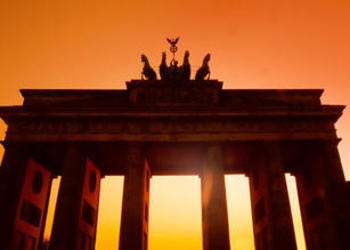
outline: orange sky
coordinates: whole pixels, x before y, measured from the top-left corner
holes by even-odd
[[[12,0],[14,1],[0,1],[0,105],[13,105],[22,103],[19,88],[125,88],[124,83],[132,78],[140,78],[141,67],[140,54],[145,52],[154,68],[160,63],[161,51],[169,51],[165,37],[180,36],[178,57],[181,61],[185,49],[190,51],[190,61],[194,68],[199,66],[206,52],[211,52],[211,78],[224,81],[224,88],[324,88],[325,92],[322,99],[324,103],[349,105],[350,85],[350,2],[346,0],[262,0],[170,1],[159,0],[97,1],[88,0],[82,1],[63,0],[41,1]],[[163,249],[159,244],[165,236],[172,243],[172,238],[161,222],[173,227],[178,222],[170,219],[181,215],[176,213],[182,211],[178,233],[174,233],[176,239],[184,239],[193,235],[196,239],[194,245],[187,244],[187,249],[200,249],[200,224],[199,183],[194,176],[189,182],[185,177],[168,186],[155,177],[152,182],[150,225],[150,250]],[[337,124],[338,136],[343,139],[339,146],[346,177],[350,179],[350,155],[345,150],[350,147],[350,112],[347,108]],[[102,192],[101,199],[105,208],[101,208],[107,220],[120,212],[121,178],[104,182],[102,191],[111,189],[116,195],[107,197]],[[172,197],[165,197],[163,204],[156,200],[164,189],[168,187]],[[246,190],[246,183],[237,183],[228,192],[229,197],[233,196],[233,190]],[[187,187],[190,203],[182,192],[176,192],[177,187]],[[248,220],[236,223],[242,233],[249,224]],[[107,222],[104,227],[108,235],[117,234],[117,226],[109,230]],[[165,206],[173,207],[171,216],[160,212]],[[230,179],[227,183],[244,182],[243,178],[235,180]],[[171,203],[174,196],[178,197],[178,205]],[[250,245],[244,247],[236,245],[235,249],[249,249]],[[229,201],[230,212],[237,206]],[[244,207],[240,211],[247,211],[249,204],[248,200]],[[0,123],[0,133],[6,128]],[[186,235],[180,235],[187,230]]]

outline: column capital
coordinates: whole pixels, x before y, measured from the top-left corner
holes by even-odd
[[[217,161],[221,162],[220,163],[220,165],[222,165],[223,155],[223,149],[221,144],[219,143],[214,143],[206,146],[205,155],[206,162]]]

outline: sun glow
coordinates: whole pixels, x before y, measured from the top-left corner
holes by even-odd
[[[150,199],[149,250],[162,249],[173,250],[182,249],[187,250],[198,249],[202,249],[201,226],[201,208],[200,179],[196,176],[182,176],[176,177],[172,176],[156,177],[152,177]]]
[[[151,180],[149,227],[149,250],[171,249],[198,250],[202,249],[201,209],[200,177],[196,176],[153,176]],[[249,190],[249,179],[243,175],[225,175],[230,235],[230,244],[232,250],[246,249],[247,250],[254,249],[254,241]],[[102,179],[98,219],[96,242],[96,249],[117,249],[119,242],[119,237],[121,213],[123,186],[123,177],[119,176],[109,176]],[[302,227],[295,182],[295,178],[286,174],[287,185],[289,194],[297,244],[299,250],[306,249]],[[50,201],[45,230],[45,238],[47,241],[50,237],[60,177],[53,180]]]

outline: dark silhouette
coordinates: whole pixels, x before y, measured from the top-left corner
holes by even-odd
[[[185,53],[182,66],[181,65],[179,69],[180,79],[183,80],[189,80],[190,78],[191,70],[191,66],[189,62],[189,51],[185,51]]]
[[[210,59],[210,55],[209,53],[204,57],[203,61],[202,66],[198,69],[196,73],[195,80],[204,80],[204,79],[208,74],[208,80],[210,76],[210,70],[208,64],[208,63]]]
[[[5,152],[0,168],[0,249],[34,249],[46,250],[42,242],[52,179],[56,174],[61,176],[60,184],[49,246],[49,250],[74,249],[93,249],[96,239],[101,181],[102,176],[124,175],[124,181],[119,239],[119,250],[141,249],[146,250],[148,245],[150,183],[152,175],[197,175],[200,180],[203,250],[230,250],[228,211],[226,197],[225,174],[244,174],[249,178],[252,222],[256,249],[263,250],[274,249],[297,250],[285,175],[287,171],[295,176],[306,245],[306,249],[350,249],[350,183],[345,180],[337,147],[338,139],[334,125],[343,112],[344,105],[325,105],[321,103],[322,89],[273,89],[265,90],[223,89],[223,83],[217,80],[198,81],[190,85],[185,82],[146,81],[138,79],[126,82],[126,89],[112,90],[68,90],[22,89],[23,106],[0,106],[0,116],[7,124],[9,132],[4,140]],[[174,60],[172,66],[175,70],[178,64]]]
[[[174,59],[170,62],[170,66],[168,68],[166,61],[166,54],[164,51],[162,54],[162,58],[161,63],[159,67],[159,72],[162,80],[169,80],[173,81],[178,80],[189,80],[190,78],[191,70],[191,66],[189,62],[189,51],[185,51],[184,60],[183,58],[183,63],[179,68],[178,63],[178,61]]]
[[[159,67],[159,71],[161,79],[164,80],[169,80],[169,69],[166,62],[166,54],[164,51],[162,54],[162,59],[161,63]]]
[[[176,47],[177,42],[179,41],[179,37],[178,37],[174,39],[171,39],[167,38],[167,41],[170,43],[171,47]]]
[[[170,64],[170,67],[168,69],[168,74],[169,72],[168,76],[169,80],[176,81],[174,80],[179,80],[180,78],[179,72],[178,61],[174,60],[172,60]]]
[[[141,76],[141,78],[142,80],[144,75],[146,79],[147,80],[156,80],[156,74],[152,67],[151,67],[147,57],[143,54],[141,56],[141,62],[145,63],[144,64],[143,70]]]

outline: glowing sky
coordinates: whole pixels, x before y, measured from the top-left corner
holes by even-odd
[[[200,65],[204,55],[209,51],[212,55],[210,63],[212,79],[224,80],[224,88],[324,88],[323,103],[349,105],[350,85],[350,2],[345,0],[241,0],[191,1],[137,0],[120,1],[64,0],[38,1],[15,0],[0,2],[0,105],[13,105],[21,103],[19,88],[104,88],[108,89],[125,88],[124,81],[140,78],[141,67],[140,54],[145,52],[154,68],[159,65],[162,51],[168,51],[168,45],[164,38],[180,36],[178,57],[181,61],[185,49],[190,51],[190,61],[194,69]],[[190,181],[186,178],[168,186],[163,184],[162,178],[151,180],[154,193],[151,197],[151,233],[150,245],[151,249],[162,249],[156,237],[166,237],[160,233],[163,226],[159,221],[166,221],[167,215],[161,212],[163,206],[173,206],[173,217],[184,208],[181,221],[186,225],[186,218],[193,218],[187,224],[196,226],[180,229],[173,237],[178,237],[185,229],[189,230],[187,235],[200,235],[198,221],[200,217],[199,190],[198,180],[194,176]],[[350,178],[350,155],[346,150],[350,145],[350,112],[347,108],[337,124],[338,136],[343,138],[339,147],[346,176]],[[106,217],[120,213],[118,205],[108,205],[108,201],[120,205],[121,186],[122,180],[115,179],[103,184],[103,190],[115,190],[115,196],[105,197],[105,193],[100,194],[105,208],[101,208]],[[154,201],[163,194],[159,191],[165,187],[169,188],[168,192],[180,200],[178,205],[173,204],[171,198],[167,197],[164,204]],[[186,206],[186,198],[175,192],[179,185],[187,187],[191,199],[191,205]],[[118,234],[116,227],[109,230],[107,223],[104,228],[112,234]],[[236,184],[234,189],[246,189],[246,184]],[[6,128],[0,123],[0,130],[3,135]],[[195,247],[200,248],[202,243],[198,239]],[[245,221],[241,226],[241,230],[250,222]],[[228,197],[232,196],[232,191],[228,190]],[[248,210],[248,202],[243,210]],[[172,237],[167,235],[170,243]],[[112,212],[111,206],[116,206]],[[188,249],[193,249],[189,243]]]

